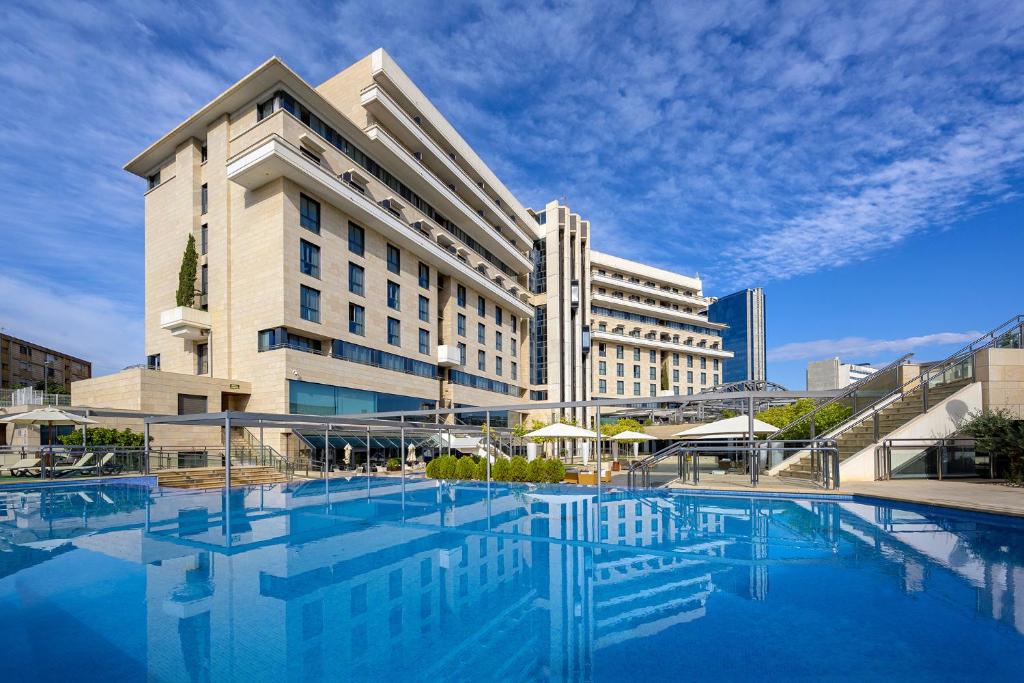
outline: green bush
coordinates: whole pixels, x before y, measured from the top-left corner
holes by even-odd
[[[961,433],[974,438],[978,450],[992,457],[1007,458],[1010,464],[1009,480],[1019,485],[1024,483],[1024,420],[1020,420],[1004,409],[968,413],[966,421],[960,426]]]
[[[427,477],[435,479],[439,478],[438,476],[439,462],[439,458],[433,458],[426,464],[425,473]]]
[[[497,481],[509,481],[511,476],[511,464],[508,458],[502,457],[498,457],[492,465],[492,480]]]
[[[509,480],[515,482],[524,482],[528,480],[528,464],[524,457],[520,456],[516,456],[511,459],[509,471]]]
[[[445,455],[433,459],[427,464],[426,473],[429,478],[442,479],[455,479],[457,476],[458,460],[453,456]]]
[[[487,461],[483,458],[477,458],[475,463],[474,480],[485,481],[487,476]]]
[[[464,456],[458,459],[456,470],[456,478],[460,480],[471,480],[475,478],[476,470],[476,465],[471,457],[468,456]]]
[[[559,459],[550,458],[545,461],[544,467],[545,475],[545,481],[552,483],[561,483],[565,478],[565,466]]]
[[[544,460],[537,458],[529,462],[527,466],[527,476],[526,480],[530,482],[544,482],[546,478]]]
[[[386,469],[389,471],[397,471],[401,469],[401,465],[400,461],[396,458],[389,458],[386,462]]]
[[[126,428],[120,431],[112,428],[96,427],[87,430],[88,446],[115,446],[125,448],[142,448],[144,444],[144,435]],[[69,434],[58,437],[61,444],[68,446],[82,446],[82,435],[81,430],[77,429]]]

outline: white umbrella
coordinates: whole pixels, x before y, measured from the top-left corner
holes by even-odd
[[[741,415],[727,418],[676,433],[672,437],[685,439],[750,438],[750,421],[748,416]],[[778,428],[761,420],[753,419],[753,434],[774,433]]]
[[[46,424],[50,429],[50,444],[52,447],[52,426],[57,425],[81,425],[96,424],[95,420],[72,413],[66,412],[54,407],[48,406],[27,412],[11,415],[0,419],[0,423],[12,424],[21,426],[28,425],[39,425]],[[44,465],[41,469],[41,477],[45,477],[45,460]]]
[[[526,434],[524,438],[530,439],[535,438],[562,438],[566,439],[581,438],[587,438],[592,439],[597,438],[597,433],[577,426],[560,423],[554,423]]]
[[[616,441],[645,441],[656,440],[656,438],[647,434],[639,432],[626,430],[608,438],[609,440]]]

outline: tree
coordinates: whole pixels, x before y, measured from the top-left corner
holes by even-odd
[[[114,428],[94,427],[87,430],[88,446],[114,446],[124,448],[142,448],[144,444],[144,435],[126,428],[120,431]],[[68,434],[57,438],[63,445],[72,446],[82,446],[82,434],[80,430],[76,430]]]
[[[605,437],[611,437],[626,431],[643,432],[643,425],[635,419],[629,418],[621,418],[613,423],[606,423],[601,425],[601,434]],[[637,441],[631,440],[629,441],[624,441],[621,443],[633,443]]]
[[[960,432],[975,439],[977,450],[985,453],[994,458],[1007,457],[1010,462],[1010,480],[1019,484],[1024,482],[1024,420],[1017,419],[1005,409],[999,409],[968,413],[966,421],[960,426]]]
[[[780,428],[784,427],[803,417],[814,410],[816,405],[813,399],[804,398],[787,405],[771,407],[757,414],[757,419]],[[833,403],[821,409],[814,415],[815,434],[820,436],[835,428],[847,420],[852,413],[852,408],[838,403]],[[779,435],[779,439],[810,439],[810,419],[805,419]]]
[[[195,285],[198,263],[198,254],[196,248],[194,235],[189,234],[187,243],[182,258],[179,274],[179,281],[176,296],[176,306],[192,307],[196,293]]]

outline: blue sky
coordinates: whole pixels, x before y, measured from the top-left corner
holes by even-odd
[[[1024,287],[1024,2],[945,2],[496,3],[248,3],[146,4],[9,2],[0,7],[0,79],[6,104],[0,156],[0,323],[7,331],[91,358],[101,374],[142,360],[142,181],[120,170],[124,162],[272,54],[279,56],[314,85],[379,46],[385,47],[527,206],[562,198],[591,221],[597,248],[703,277],[712,296],[754,285],[767,290],[769,378],[800,388],[806,361],[831,356],[880,363],[911,350],[920,358],[938,357],[1021,310]]]

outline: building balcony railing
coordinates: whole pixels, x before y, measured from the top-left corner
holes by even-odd
[[[188,340],[198,340],[207,335],[212,325],[212,318],[208,311],[183,306],[179,306],[174,308],[166,310],[161,313],[161,328],[167,330],[175,337]]]
[[[69,394],[53,394],[27,387],[17,389],[0,391],[0,407],[25,406],[71,406],[71,398]]]
[[[433,157],[437,163],[459,180],[476,198],[488,208],[501,223],[501,228],[508,231],[521,246],[528,248],[532,242],[532,238],[515,223],[515,219],[474,181],[431,136],[421,129],[414,119],[393,100],[377,83],[365,89],[361,94],[361,104],[372,114],[380,120],[398,124],[402,130]],[[422,164],[431,174],[436,175],[433,171]],[[462,199],[472,211],[476,210]]]
[[[709,321],[706,316],[644,303],[602,294],[592,294],[591,298],[595,304],[600,304],[606,307],[634,312],[656,318],[660,318],[678,321],[715,330],[726,329],[726,325]]]
[[[629,344],[642,347],[664,349],[694,355],[701,355],[714,358],[728,359],[734,356],[733,352],[718,348],[713,348],[709,346],[701,346],[697,344],[688,344],[683,341],[677,342],[660,338],[653,338],[642,335],[638,336],[622,333],[598,330],[592,330],[591,335],[594,342],[606,341],[615,344]]]
[[[592,283],[634,292],[650,298],[659,298],[694,307],[700,311],[705,311],[710,302],[709,298],[697,295],[686,294],[669,290],[665,290],[658,286],[647,285],[642,282],[635,282],[625,278],[616,278],[612,276],[599,274],[595,270],[591,275]],[[666,308],[658,306],[662,311]]]

